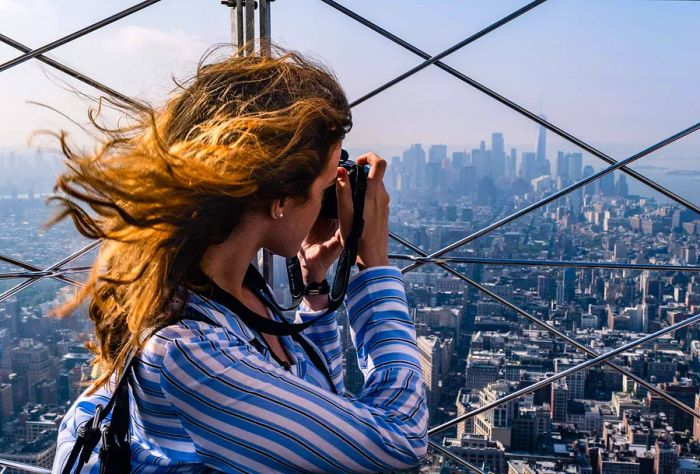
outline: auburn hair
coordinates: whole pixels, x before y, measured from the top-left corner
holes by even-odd
[[[112,375],[121,375],[128,351],[140,348],[149,332],[175,319],[186,302],[185,287],[196,285],[201,274],[200,263],[206,247],[225,241],[245,213],[269,206],[272,200],[288,197],[306,200],[311,184],[326,167],[332,148],[353,126],[347,98],[334,76],[326,68],[297,53],[275,48],[270,57],[230,55],[212,62],[212,50],[203,56],[191,78],[178,85],[161,107],[116,103],[131,119],[127,126],[109,128],[97,122],[98,113],[90,112],[90,121],[105,137],[93,152],[77,151],[70,147],[65,130],[52,134],[59,139],[68,169],[58,177],[51,200],[60,206],[49,226],[69,216],[82,236],[103,241],[86,283],[69,302],[54,311],[59,315],[67,314],[86,301],[89,315],[95,326],[96,342],[90,345],[99,374],[93,389],[107,382]]]

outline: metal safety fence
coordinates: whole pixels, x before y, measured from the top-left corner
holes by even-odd
[[[359,105],[430,66],[434,66],[603,161],[609,166],[464,237],[451,244],[429,254],[410,242],[393,233],[389,236],[415,254],[390,254],[391,259],[410,261],[401,271],[405,274],[426,264],[436,265],[514,312],[572,345],[589,357],[585,361],[428,430],[430,436],[438,434],[463,421],[574,373],[597,364],[605,364],[692,416],[700,419],[700,413],[633,373],[609,360],[615,355],[697,322],[700,318],[699,314],[630,342],[604,354],[599,354],[568,335],[502,297],[453,267],[450,263],[509,266],[531,266],[700,272],[700,265],[624,264],[620,263],[455,257],[443,257],[448,253],[500,228],[615,171],[625,173],[678,204],[700,214],[700,207],[639,172],[627,167],[632,163],[700,129],[699,122],[625,159],[618,161],[568,132],[441,61],[448,56],[544,4],[548,0],[534,0],[434,56],[333,0],[318,0],[423,59],[419,64],[351,102],[352,107]],[[147,0],[48,44],[34,49],[0,33],[0,41],[24,53],[0,65],[0,72],[34,58],[112,97],[137,107],[143,107],[139,102],[45,55],[52,50],[154,4],[161,0]],[[68,275],[88,271],[89,267],[67,267],[70,263],[99,246],[100,241],[94,241],[72,254],[44,269],[0,253],[0,260],[25,271],[0,273],[0,279],[23,279],[25,280],[0,294],[0,303],[45,278],[55,279],[71,285],[81,285]],[[270,17],[270,0],[226,0],[221,3],[231,8],[232,38],[237,45],[246,45],[246,54],[254,54],[254,11],[259,5],[260,54],[269,51],[271,26]],[[483,473],[481,469],[431,440],[430,448],[474,472]],[[0,466],[32,472],[50,472],[44,469],[0,459]]]

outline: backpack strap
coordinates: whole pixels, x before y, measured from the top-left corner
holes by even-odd
[[[130,432],[130,419],[128,381],[129,373],[135,364],[137,352],[132,350],[127,357],[124,370],[111,397],[105,406],[97,405],[94,415],[79,428],[76,441],[61,474],[72,474],[74,465],[76,474],[80,472],[91,456],[94,449],[101,440],[102,444],[99,453],[101,474],[129,474],[131,465]],[[302,334],[292,333],[292,338],[300,344],[312,362],[325,376],[334,393],[338,393],[327,366],[322,357],[312,343]],[[176,324],[187,319],[206,323],[218,327],[222,326],[207,315],[186,306]],[[256,336],[249,342],[262,354],[266,345]],[[105,426],[101,425],[112,411],[110,423]],[[172,324],[170,321],[168,324],[158,328],[154,333]]]
[[[124,370],[111,397],[105,406],[97,405],[94,415],[78,429],[78,435],[76,441],[61,474],[71,474],[75,466],[75,472],[79,473],[90,458],[94,449],[101,440],[102,442],[99,454],[101,474],[122,474],[130,472],[131,453],[130,448],[130,419],[128,381],[128,376],[136,360],[136,351],[132,350],[127,357]],[[186,307],[178,322],[184,319],[191,319],[219,326],[216,322],[196,311]],[[107,416],[113,411],[110,423],[106,427],[102,425]],[[154,333],[166,327],[172,323],[168,324],[158,328]]]
[[[114,473],[128,473],[131,469],[123,470],[121,462],[118,470],[109,471],[113,464],[111,460],[126,457],[130,464],[129,421],[128,374],[134,363],[136,353],[132,350],[127,357],[124,370],[111,397],[105,406],[97,405],[94,415],[78,429],[78,435],[75,443],[61,474],[70,474],[75,465],[75,472],[79,473],[92,454],[93,450],[101,439],[107,443],[107,448],[104,443],[100,450],[100,459],[106,458],[108,464],[101,465],[101,472]],[[109,425],[102,427],[102,423],[114,407],[115,412]],[[116,431],[111,429],[114,424]],[[119,415],[120,419],[114,417]]]

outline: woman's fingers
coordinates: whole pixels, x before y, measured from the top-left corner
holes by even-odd
[[[387,162],[379,156],[373,153],[368,153],[358,158],[356,163],[360,165],[370,165],[368,176],[367,189],[365,194],[364,223],[363,233],[359,244],[357,264],[360,269],[367,267],[388,265],[388,230],[389,196],[383,183],[383,179],[387,166]]]
[[[359,157],[356,161],[357,164],[362,165],[370,165],[370,169],[368,175],[368,181],[382,181],[387,165],[387,161],[375,154],[370,152],[363,155]]]
[[[353,207],[352,192],[349,175],[346,169],[339,166],[338,171],[338,176],[336,184],[336,193],[338,208],[339,229],[343,245],[351,230],[353,217]]]

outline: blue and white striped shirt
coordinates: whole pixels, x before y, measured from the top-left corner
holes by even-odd
[[[414,326],[408,314],[402,273],[395,267],[371,267],[351,277],[346,298],[352,340],[357,350],[358,364],[366,379],[362,392],[352,397],[344,392],[341,349],[335,313],[324,317],[302,333],[322,352],[339,396],[333,393],[325,377],[311,362],[300,345],[286,335],[279,339],[296,361],[288,372],[272,359],[269,351],[258,352],[251,343],[255,334],[228,308],[190,292],[188,306],[220,324],[220,328],[200,321],[186,320],[161,330],[148,340],[130,375],[132,469],[134,473],[219,471],[252,473],[289,472],[375,472],[416,467],[426,453],[428,416]],[[60,473],[76,438],[77,428],[94,414],[95,405],[106,403],[111,393],[103,388],[91,396],[81,395],[61,423],[53,472]],[[301,307],[295,320],[300,323],[321,314]],[[99,472],[98,457],[94,454],[82,472]]]

